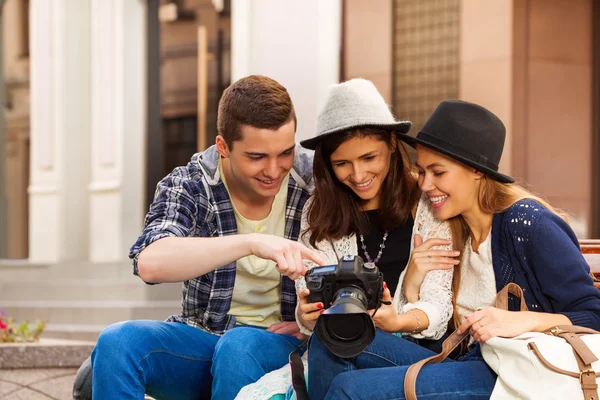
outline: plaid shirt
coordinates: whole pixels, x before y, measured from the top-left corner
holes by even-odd
[[[219,155],[213,145],[204,152],[195,154],[186,167],[178,167],[158,184],[154,200],[146,217],[144,230],[131,249],[129,257],[133,260],[134,275],[138,275],[137,258],[144,248],[155,241],[165,237],[213,237],[237,234],[237,227],[230,197],[219,175],[218,166]],[[236,274],[236,261],[201,276],[183,282],[182,314],[169,317],[167,321],[181,322],[220,335],[235,325],[236,318],[227,314],[230,308]],[[310,182],[312,175],[312,154],[296,145],[294,166],[290,173],[285,215],[285,238],[296,241],[299,234],[302,209],[309,196],[309,189],[305,182]],[[296,294],[294,284],[289,278],[281,276],[281,313],[283,321],[293,321],[295,317]]]

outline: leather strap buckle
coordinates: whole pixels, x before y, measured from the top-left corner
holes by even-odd
[[[559,336],[561,333],[565,332],[559,326],[555,326],[550,329],[550,333],[555,336]]]
[[[596,376],[595,375],[595,371],[591,369],[586,369],[588,370],[580,371],[579,380],[581,385],[583,385],[585,384],[584,379],[588,378],[593,377],[595,383]]]

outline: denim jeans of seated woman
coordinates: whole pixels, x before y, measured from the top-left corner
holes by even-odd
[[[310,400],[325,399],[388,399],[404,399],[404,377],[410,365],[436,353],[413,342],[385,332],[377,330],[374,340],[359,356],[347,359],[334,356],[314,334],[311,338],[308,354],[308,388]],[[419,399],[489,399],[496,380],[496,375],[487,365],[481,356],[478,345],[472,351],[457,360],[448,359],[441,364],[424,366],[418,376],[416,388]]]
[[[211,399],[219,400],[234,398],[242,387],[257,380],[266,373],[281,367],[288,363],[288,356],[301,342],[293,336],[272,333],[262,328],[250,327],[237,327],[228,331],[221,337],[181,323],[153,321],[128,321],[109,326],[102,332],[92,353],[93,385],[93,399],[111,400],[144,399],[144,392],[158,399]]]

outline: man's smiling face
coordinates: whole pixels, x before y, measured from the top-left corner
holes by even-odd
[[[229,188],[234,187],[248,198],[259,197],[271,197],[277,194],[281,186],[282,181],[293,166],[295,141],[295,121],[291,120],[275,130],[258,128],[246,125],[241,126],[242,139],[234,142],[228,147],[222,138],[217,138],[217,148],[221,154],[229,160],[223,166]]]

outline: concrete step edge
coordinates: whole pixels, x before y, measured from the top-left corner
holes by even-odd
[[[181,305],[181,301],[147,301],[143,300],[139,301],[115,300],[80,300],[74,301],[52,300],[4,300],[0,299],[0,307],[5,308],[29,308],[33,307],[38,308],[94,308],[98,309],[109,308],[149,308],[178,307]]]
[[[67,332],[71,333],[75,332],[90,333],[100,333],[108,325],[86,324],[70,324],[50,323],[46,325],[44,332]]]

